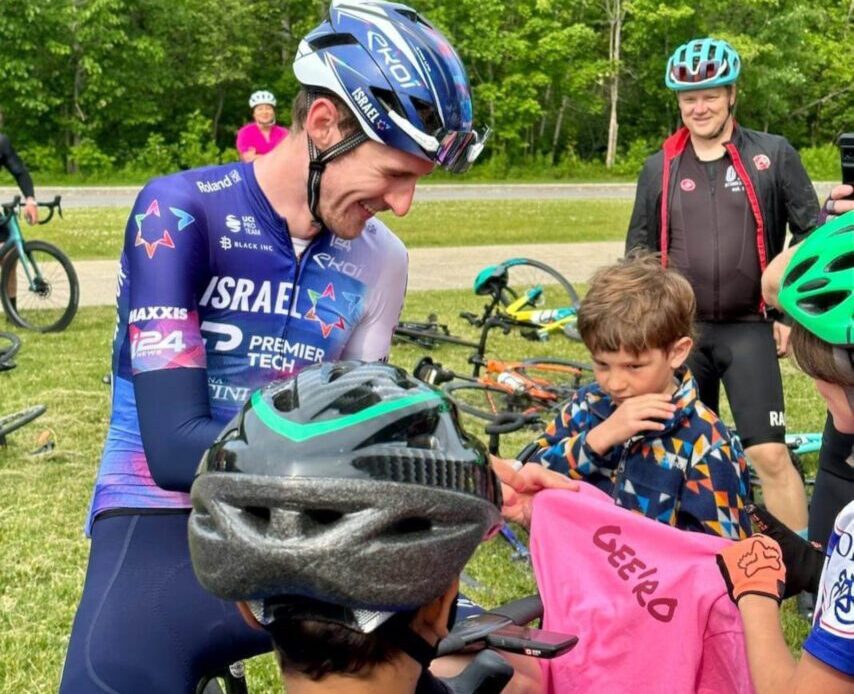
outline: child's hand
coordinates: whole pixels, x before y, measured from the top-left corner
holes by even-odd
[[[671,418],[677,407],[672,403],[670,394],[653,393],[626,398],[606,420],[591,430],[587,436],[587,444],[597,453],[602,455],[615,445],[622,444],[640,432],[653,431],[663,431],[665,427],[662,421]]]

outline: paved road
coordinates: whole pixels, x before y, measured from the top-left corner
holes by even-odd
[[[573,282],[585,282],[597,267],[611,263],[623,253],[623,242],[596,242],[590,243],[466,247],[452,248],[418,248],[410,250],[410,271],[409,290],[470,288],[477,272],[489,263],[512,257],[529,257],[545,261],[557,269]],[[81,285],[81,306],[111,305],[115,303],[117,261],[109,260],[75,261],[75,265]]]
[[[425,184],[418,187],[416,201],[468,200],[545,199],[611,199],[630,200],[634,198],[635,184],[612,184],[602,183],[580,184]],[[135,186],[115,187],[86,187],[39,187],[37,191],[40,199],[51,199],[57,194],[63,195],[63,207],[69,208],[92,207],[131,207],[140,187]],[[0,200],[8,200],[19,192],[15,187],[0,186]],[[834,183],[815,183],[819,197],[823,200]]]

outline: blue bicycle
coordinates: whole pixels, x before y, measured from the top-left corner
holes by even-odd
[[[69,325],[76,313],[79,301],[79,282],[71,261],[61,250],[49,243],[37,240],[25,241],[18,219],[21,198],[17,195],[11,203],[3,203],[0,218],[0,228],[5,227],[8,232],[8,238],[0,249],[0,301],[8,319],[14,324],[22,328],[43,332],[61,331]],[[53,201],[37,205],[47,208],[50,214],[38,224],[47,224],[52,218],[55,211],[62,217],[59,195]]]

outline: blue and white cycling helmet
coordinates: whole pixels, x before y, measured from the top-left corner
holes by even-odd
[[[459,57],[446,38],[421,15],[407,5],[378,1],[332,0],[328,18],[301,40],[293,66],[296,78],[309,92],[332,93],[347,103],[362,129],[322,153],[309,141],[312,169],[309,187],[309,202],[314,215],[320,174],[325,164],[369,139],[412,154],[457,174],[466,171],[479,156],[490,131],[486,128],[479,132],[474,129],[471,93],[466,71]]]
[[[710,38],[692,40],[678,47],[668,61],[665,77],[665,84],[671,90],[684,91],[726,86],[736,82],[740,74],[741,62],[737,51],[726,41]]]

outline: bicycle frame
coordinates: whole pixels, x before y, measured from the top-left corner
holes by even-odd
[[[0,225],[5,224],[9,232],[9,237],[0,249],[0,259],[4,258],[13,248],[17,249],[19,261],[27,277],[30,289],[35,289],[34,284],[34,278],[39,276],[39,270],[24,251],[24,240],[17,217],[14,210],[10,210],[7,215],[0,217]]]
[[[820,450],[822,441],[822,433],[800,433],[798,434],[787,434],[785,438],[787,447],[795,454],[799,455],[818,452]]]

